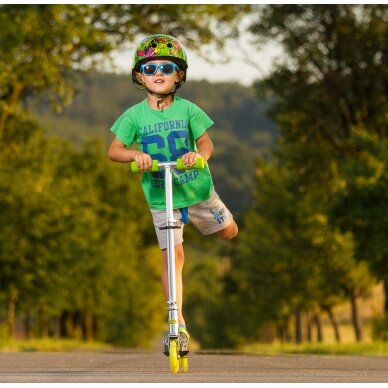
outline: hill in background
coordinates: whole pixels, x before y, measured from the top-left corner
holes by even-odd
[[[210,163],[216,188],[219,193],[230,209],[238,215],[247,208],[251,202],[255,161],[257,157],[268,159],[270,155],[270,150],[276,136],[276,125],[264,115],[269,103],[257,101],[254,89],[233,83],[210,83],[206,81],[190,81],[178,91],[178,95],[199,105],[215,122],[209,133],[215,145],[215,152]],[[130,76],[105,73],[88,73],[77,77],[77,94],[72,104],[59,113],[55,113],[46,102],[29,101],[28,107],[34,112],[49,134],[54,134],[72,142],[75,146],[80,146],[88,139],[97,137],[103,140],[108,147],[114,136],[109,130],[118,116],[131,106],[145,98],[146,93],[133,87]]]

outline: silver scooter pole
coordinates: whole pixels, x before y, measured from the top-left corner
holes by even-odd
[[[174,229],[181,226],[177,226],[177,222],[173,217],[173,205],[172,182],[172,168],[177,166],[175,161],[170,163],[162,163],[165,171],[165,185],[166,207],[166,217],[167,239],[167,257],[168,279],[168,294],[169,298],[167,303],[168,307],[169,338],[177,338],[179,334],[178,331],[178,306],[176,302],[176,287],[175,264],[175,254],[174,233]]]
[[[180,157],[177,161],[167,162],[158,162],[157,160],[153,160],[150,172],[156,172],[164,169],[165,171],[166,220],[166,226],[162,229],[167,229],[167,256],[168,278],[168,299],[167,303],[168,307],[168,311],[169,339],[174,339],[179,337],[178,316],[178,307],[176,299],[176,287],[175,264],[175,254],[174,233],[174,229],[182,227],[180,226],[173,216],[173,200],[172,177],[172,173],[174,168],[182,170],[197,168],[202,169],[205,167],[205,162],[203,158],[198,158],[194,165],[189,166],[184,164]],[[139,172],[136,162],[131,162],[131,172]]]

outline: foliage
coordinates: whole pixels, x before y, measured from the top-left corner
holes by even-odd
[[[51,89],[54,104],[57,108],[71,101],[74,93],[74,87],[71,81],[71,69],[88,69],[93,68],[114,49],[127,42],[132,41],[137,34],[148,34],[160,31],[177,35],[194,48],[200,49],[204,43],[216,42],[221,48],[226,37],[237,34],[237,22],[251,7],[246,5],[161,5],[111,4],[107,5],[57,4],[45,4],[41,5],[1,5],[0,10],[0,22],[2,26],[0,37],[0,140],[4,130],[4,126],[8,116],[14,112],[23,95],[40,93]]]
[[[245,325],[252,317],[241,317],[239,306],[242,302],[241,295],[237,295],[230,289],[229,281],[231,261],[235,259],[234,244],[230,242],[222,244],[213,236],[209,236],[207,241],[195,239],[195,236],[189,235],[188,242],[185,247],[185,254],[189,259],[185,265],[184,282],[185,314],[191,335],[198,341],[203,348],[232,348],[242,344],[245,338],[244,333]]]
[[[258,331],[264,321],[275,322],[282,337],[288,338],[288,323],[297,310],[314,311],[318,308],[322,310],[336,305],[355,293],[359,296],[365,295],[372,282],[366,267],[356,263],[353,256],[354,246],[352,236],[332,228],[322,205],[321,196],[327,186],[320,185],[319,196],[312,186],[305,189],[304,183],[292,171],[284,168],[262,164],[257,167],[256,199],[254,207],[244,218],[245,227],[240,234],[239,247],[239,256],[234,263],[234,278],[246,302],[255,304],[256,310],[252,314],[256,321]]]
[[[374,340],[378,340],[386,342],[388,342],[388,315],[386,314],[382,317],[377,317],[373,319],[372,326],[372,337]]]
[[[162,31],[176,35],[194,49],[202,51],[206,44],[215,43],[218,50],[222,48],[226,39],[237,34],[238,19],[250,9],[250,5],[132,5],[0,5],[0,19],[2,27],[0,34],[0,186],[0,260],[2,268],[0,301],[6,308],[6,335],[14,335],[16,317],[23,319],[27,336],[45,336],[50,335],[89,339],[93,337],[127,345],[146,345],[151,338],[145,334],[159,329],[162,311],[155,306],[161,302],[159,252],[151,242],[151,220],[140,192],[138,178],[128,179],[127,170],[108,161],[102,144],[94,140],[86,142],[77,149],[57,138],[44,136],[39,125],[24,113],[26,97],[42,95],[49,98],[55,108],[60,108],[73,100],[77,79],[76,70],[91,70],[114,49],[131,41],[139,35]]]
[[[234,347],[264,339],[269,326],[281,341],[300,340],[300,315],[317,316],[347,299],[352,302],[355,331],[359,330],[356,299],[368,293],[374,276],[387,282],[386,221],[387,180],[386,7],[378,5],[272,5],[259,8],[250,28],[259,41],[278,40],[287,55],[273,67],[273,72],[257,86],[265,103],[255,101],[251,91],[238,85],[219,84],[215,87],[205,82],[187,83],[181,95],[196,102],[217,120],[212,132],[219,153],[214,156],[215,183],[234,197],[228,199],[234,208],[247,209],[238,243],[225,248],[211,240],[196,247],[198,238],[188,229],[191,242],[186,252],[194,259],[186,265],[185,310],[192,334],[206,347]],[[102,137],[117,116],[141,96],[129,93],[128,77],[85,73],[111,50],[141,34],[163,29],[202,51],[206,42],[221,46],[226,35],[236,33],[239,17],[251,7],[242,5],[181,5],[0,5],[0,259],[1,335],[13,335],[16,318],[23,321],[27,335],[96,339],[129,346],[145,346],[164,321],[162,291],[160,285],[159,249],[155,246],[151,220],[136,177],[128,178],[127,168],[107,161],[104,143],[79,134],[82,129]],[[41,94],[60,105],[73,99],[76,86],[81,91],[73,107],[61,116],[48,115],[44,107],[38,106],[46,131],[26,113],[26,97]],[[280,138],[271,157],[264,147],[272,143],[275,126],[261,117],[267,105],[279,127]],[[76,146],[51,135],[65,130]],[[380,338],[384,338],[384,322],[375,326]],[[255,180],[250,182],[257,156]],[[294,337],[289,333],[294,318]],[[245,194],[253,187],[254,197]]]
[[[284,61],[278,63],[266,80],[267,89],[276,101],[276,116],[289,140],[300,138],[302,134],[307,139],[329,143],[335,152],[341,153],[349,151],[347,140],[352,135],[352,128],[362,125],[370,132],[383,137],[387,135],[386,110],[387,106],[386,83],[386,30],[387,8],[383,5],[277,5],[264,8],[259,23],[254,23],[250,30],[258,36],[260,40],[275,40],[280,42],[286,54]]]
[[[152,226],[144,200],[126,201],[125,197],[142,198],[137,179],[129,179],[127,170],[109,163],[100,142],[88,142],[81,151],[76,151],[69,145],[58,139],[43,137],[38,127],[26,118],[23,122],[14,120],[8,121],[7,135],[15,135],[3,140],[0,167],[2,187],[0,198],[0,240],[1,284],[2,296],[17,305],[17,315],[38,323],[29,329],[43,335],[53,334],[53,322],[57,322],[63,335],[74,338],[96,338],[131,345],[146,345],[149,337],[143,334],[150,330],[158,329],[162,318],[158,308],[162,300],[159,282],[159,255],[155,253],[150,254],[148,238]],[[127,327],[136,328],[136,337]],[[145,314],[140,326],[139,315]]]
[[[343,230],[350,231],[354,234],[356,242],[356,256],[358,260],[367,261],[372,271],[378,279],[388,282],[388,246],[386,242],[385,233],[387,229],[388,211],[387,205],[388,195],[387,151],[388,147],[387,139],[369,133],[364,129],[359,128],[353,130],[354,134],[351,139],[353,151],[353,155],[345,158],[343,162],[343,174],[346,184],[337,193],[331,209],[331,217]]]
[[[356,299],[368,290],[373,281],[370,271],[379,279],[387,279],[385,230],[386,176],[386,162],[387,110],[385,49],[387,8],[379,5],[272,5],[264,7],[250,29],[257,37],[257,43],[275,40],[282,45],[286,56],[278,60],[271,73],[258,86],[259,96],[271,97],[273,104],[270,109],[271,117],[278,123],[280,136],[276,151],[276,165],[271,168],[264,165],[258,167],[256,208],[246,219],[246,229],[242,235],[241,277],[246,281],[247,293],[261,301],[269,299],[265,309],[259,304],[258,315],[263,311],[279,322],[279,314],[298,313],[298,306],[304,309],[336,303],[346,296],[352,302],[355,333],[359,339],[359,326]],[[261,265],[254,266],[258,258]],[[261,277],[252,274],[262,273]]]

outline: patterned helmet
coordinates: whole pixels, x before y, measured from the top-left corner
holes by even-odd
[[[134,54],[132,69],[132,74],[133,82],[138,86],[142,86],[142,85],[137,78],[135,72],[139,72],[141,65],[151,60],[160,59],[167,59],[176,63],[184,73],[181,83],[184,83],[186,78],[186,72],[188,67],[187,60],[187,56],[184,47],[177,39],[172,36],[163,34],[155,34],[147,37],[140,42]]]

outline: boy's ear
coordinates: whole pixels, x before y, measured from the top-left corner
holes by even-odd
[[[138,83],[144,84],[143,76],[142,73],[138,72],[134,73],[136,74],[136,79],[140,82]]]
[[[178,73],[178,79],[176,83],[181,83],[184,78],[184,76],[185,72],[182,70],[181,69]]]

